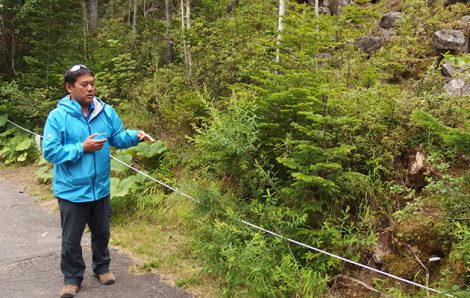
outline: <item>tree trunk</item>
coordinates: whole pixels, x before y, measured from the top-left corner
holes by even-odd
[[[17,73],[15,67],[16,46],[16,39],[15,34],[13,29],[11,32],[11,70],[13,75],[16,76]]]
[[[165,0],[165,7],[166,27],[166,63],[169,64],[173,63],[173,41],[171,33],[172,21],[172,1],[170,0]]]
[[[89,22],[90,30],[92,31],[96,30],[98,22],[98,0],[90,0],[89,5]]]
[[[191,44],[186,39],[187,46],[188,66],[188,76],[191,84],[192,86],[193,80],[193,61],[191,53]],[[191,27],[191,10],[190,1],[192,0],[186,0],[186,28],[188,31]]]
[[[131,25],[132,14],[133,0],[129,0],[128,5],[128,13],[127,24],[130,25]]]
[[[277,45],[275,62],[278,63],[280,62],[280,49],[282,37],[283,27],[283,19],[285,15],[285,0],[279,0],[279,11],[278,28]]]
[[[186,28],[189,29],[191,25],[191,13],[190,0],[186,0],[185,4],[186,8]]]
[[[319,0],[315,0],[314,2],[315,8],[315,17],[317,21],[319,17]]]
[[[185,60],[185,64],[187,69],[188,75],[187,73],[189,84],[193,86],[192,69],[192,63],[193,65],[192,57],[190,53],[190,46],[187,40],[186,32],[190,27],[190,0],[180,0],[181,12],[181,26],[182,30],[183,48]]]
[[[15,30],[14,23],[12,19],[12,16],[7,13],[3,14],[5,15],[0,15],[0,22],[1,26],[0,37],[0,44],[2,47],[1,51],[0,51],[3,55],[5,71],[8,75],[12,76],[16,76],[15,64],[16,42]]]
[[[146,16],[147,18],[146,9],[146,1],[144,0],[143,3],[143,12],[144,24],[146,21]]]
[[[137,16],[138,4],[138,0],[133,0],[133,12],[132,29],[132,37],[133,47],[135,47],[137,30]]]
[[[83,40],[84,56],[84,60],[87,61],[88,53],[88,47],[87,43],[88,35],[89,28],[88,27],[89,22],[88,21],[88,14],[86,6],[85,0],[81,0],[80,2],[81,4],[83,23]]]
[[[186,15],[184,11],[185,11],[185,6],[184,1],[186,0],[180,0],[181,19],[181,28],[183,44],[183,49],[185,61],[185,65],[186,67],[188,66],[187,49],[185,32],[186,27],[185,22]]]

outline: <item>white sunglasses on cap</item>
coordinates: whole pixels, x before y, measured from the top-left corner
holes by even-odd
[[[83,68],[84,69],[88,69],[85,65],[81,64],[77,64],[77,65],[72,66],[69,71],[69,73],[77,71]]]
[[[79,71],[81,69],[89,70],[89,68],[82,64],[79,64],[72,66],[67,73],[65,77],[65,82],[68,82],[69,78],[69,75],[74,72]]]

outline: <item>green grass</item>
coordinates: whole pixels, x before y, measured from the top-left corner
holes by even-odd
[[[164,199],[149,196],[146,200],[141,198],[127,198],[138,200],[135,212],[129,212],[117,209],[113,217],[111,235],[111,244],[127,251],[132,254],[136,263],[131,270],[138,273],[147,272],[155,272],[163,275],[174,282],[176,286],[187,288],[192,293],[206,297],[216,297],[213,281],[207,281],[210,277],[204,273],[202,268],[192,256],[188,243],[191,236],[191,221],[193,205],[182,197],[174,196],[167,196],[157,193],[152,196],[164,196]],[[158,202],[162,202],[158,207],[154,205],[150,208],[146,208],[146,202]]]

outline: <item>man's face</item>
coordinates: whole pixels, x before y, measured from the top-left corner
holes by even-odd
[[[91,102],[95,94],[95,84],[94,77],[89,74],[84,74],[79,76],[73,85],[68,83],[66,85],[67,90],[70,94],[70,98],[76,100],[82,105],[89,105]]]

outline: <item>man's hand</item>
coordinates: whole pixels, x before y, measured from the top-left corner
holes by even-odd
[[[144,141],[155,142],[155,139],[146,133],[142,131],[139,131],[137,134],[138,137],[140,141]]]
[[[106,141],[106,139],[94,140],[94,136],[95,138],[97,135],[97,133],[93,133],[95,134],[90,135],[82,144],[84,152],[92,152],[100,150],[103,146]]]

